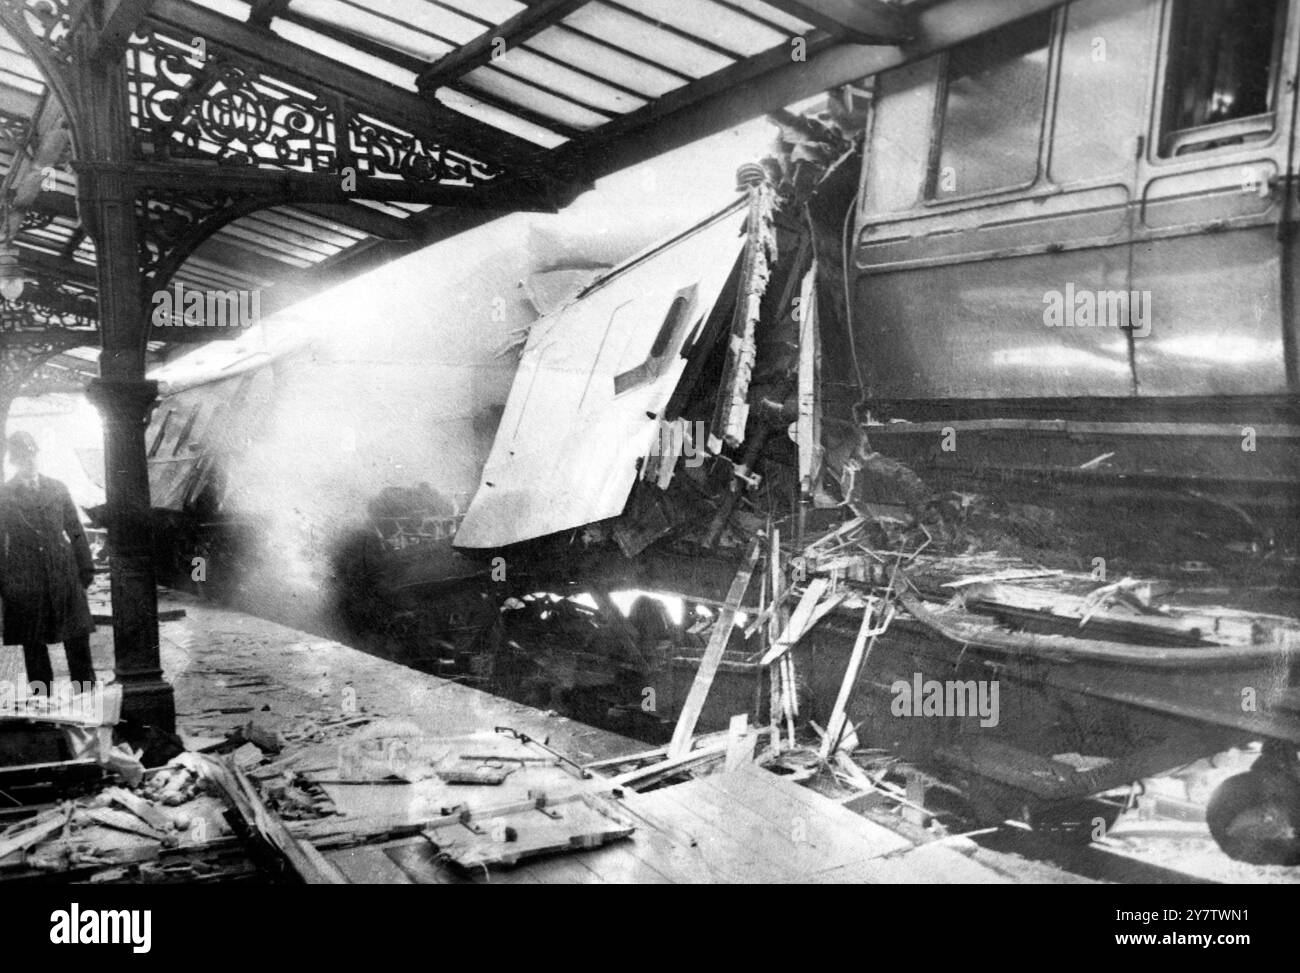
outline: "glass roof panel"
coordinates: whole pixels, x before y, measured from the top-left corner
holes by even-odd
[[[8,63],[0,68],[0,84],[8,86],[32,94],[39,94],[43,92],[45,87],[41,80],[8,69]]]
[[[725,6],[705,0],[693,0],[689,3],[682,3],[678,0],[635,0],[635,9],[666,25],[670,25],[725,49],[744,55],[757,54],[789,40],[787,35]]]
[[[399,23],[390,18],[371,13],[357,6],[339,3],[335,0],[293,0],[288,9],[293,12],[342,29],[396,51],[427,60],[434,60],[453,48],[449,41]]]
[[[564,66],[521,47],[515,47],[491,62],[491,66],[517,76],[523,81],[539,84],[560,94],[570,96],[582,103],[612,113],[626,113],[646,104],[646,99],[633,96],[603,84]]]
[[[488,94],[554,119],[563,124],[578,128],[587,129],[596,127],[608,120],[605,116],[529,85],[490,67],[481,67],[470,72],[461,79],[461,83]]]
[[[462,10],[473,16],[496,23],[500,23],[524,10],[527,5],[516,0],[440,0],[442,5]],[[421,3],[429,0],[420,0]]]
[[[449,5],[441,5],[425,0],[387,0],[352,3],[347,0],[327,0],[324,6],[337,8],[352,6],[371,11],[396,24],[403,24],[413,29],[446,39],[457,45],[465,43],[484,32],[488,28],[481,21],[486,19],[495,24],[493,19],[458,12]],[[289,9],[294,9],[301,0],[293,0]]]
[[[682,78],[651,63],[636,58],[561,26],[556,26],[546,30],[527,41],[527,47],[563,61],[581,66],[589,72],[605,77],[625,87],[641,92],[650,97],[657,97],[685,83]]]
[[[197,5],[237,20],[246,20],[248,13],[247,5],[236,0],[190,0]]]
[[[813,29],[813,25],[804,21],[760,0],[727,0],[728,5],[754,14],[768,23],[785,30],[792,35],[799,35],[808,33]]]
[[[296,25],[278,17],[272,24],[272,30],[286,40],[379,78],[407,90],[414,91],[416,74],[379,58],[363,53],[308,29]]]
[[[472,95],[444,87],[439,89],[436,94],[439,101],[449,108],[521,137],[545,148],[554,148],[568,141],[564,136],[483,102]]]
[[[580,8],[563,21],[597,39],[608,40],[618,47],[695,78],[699,78],[730,65],[732,60],[711,50],[672,33],[657,29],[626,13],[599,3],[590,3]]]

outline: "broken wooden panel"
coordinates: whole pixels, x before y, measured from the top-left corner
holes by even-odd
[[[968,610],[1001,618],[1026,630],[1045,633],[1075,634],[1140,645],[1190,646],[1217,644],[1250,644],[1265,639],[1270,620],[1275,625],[1285,625],[1282,619],[1242,612],[1149,607],[1133,597],[1116,599],[1116,608],[1091,599],[1053,590],[991,582],[965,586],[963,601]]]
[[[659,419],[687,366],[681,352],[708,318],[741,251],[745,206],[739,201],[688,232],[612,271],[585,291],[576,302],[532,327],[480,485],[455,541],[457,547],[488,548],[504,546],[620,515],[637,476],[637,463],[657,446]]]
[[[802,279],[799,299],[801,311],[798,376],[798,417],[795,427],[801,491],[806,496],[813,492],[821,469],[822,447],[821,421],[822,417],[819,332],[820,326],[816,303],[817,283],[817,267],[815,263]]]
[[[690,691],[681,711],[669,748],[669,756],[674,758],[683,756],[689,751],[697,722],[734,627],[735,615],[742,602],[761,552],[760,542],[756,539],[751,544],[746,560],[736,575],[726,600],[728,606],[720,612]]]
[[[777,257],[777,245],[773,224],[775,201],[772,191],[763,180],[759,166],[742,167],[741,178],[750,180],[747,243],[738,296],[731,326],[727,362],[724,369],[720,396],[712,425],[710,447],[719,452],[724,442],[733,447],[740,446],[745,439],[750,407],[749,398],[751,380],[757,360],[757,334],[763,298]]]
[[[486,817],[463,814],[456,824],[426,831],[426,835],[445,859],[464,869],[511,866],[524,859],[550,854],[595,848],[631,835],[636,827],[617,807],[612,800],[599,795],[573,795],[570,799],[554,802],[538,800],[535,806]]]

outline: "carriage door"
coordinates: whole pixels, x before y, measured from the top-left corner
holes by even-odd
[[[1132,288],[1151,294],[1151,333],[1134,332],[1134,357],[1140,394],[1164,397],[1270,395],[1286,392],[1288,345],[1283,339],[1283,254],[1278,229],[1284,195],[1280,178],[1288,163],[1293,94],[1283,81],[1294,72],[1296,24],[1288,21],[1287,0],[1165,0],[1158,34],[1161,44],[1147,149],[1142,160],[1140,223],[1136,229]]]
[[[1048,280],[1059,295],[1063,329],[1055,330],[1056,352],[1087,378],[1086,396],[1129,396],[1136,391],[1128,323],[1136,309],[1129,306],[1139,166],[1144,147],[1160,0],[1079,0],[1065,8],[1058,83],[1047,171],[1050,184],[1069,202],[1058,222],[1058,238],[1063,249]]]

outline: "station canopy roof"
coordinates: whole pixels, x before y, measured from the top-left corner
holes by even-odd
[[[405,0],[105,0],[104,44],[125,58],[138,166],[155,180],[140,202],[144,274],[204,290],[259,289],[266,314],[374,265],[508,211],[554,209],[568,203],[597,178],[780,107],[1058,3],[1054,0],[909,0]],[[64,114],[36,63],[14,34],[26,25],[55,40],[69,29],[81,0],[0,0],[0,137],[0,168],[10,203],[3,245],[16,249],[29,281],[28,295],[70,324],[94,324],[95,246],[77,217],[75,148],[52,137]]]

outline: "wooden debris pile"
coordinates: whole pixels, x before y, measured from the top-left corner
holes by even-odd
[[[173,866],[192,854],[196,855],[182,871],[191,877],[220,870],[199,863],[212,850],[226,851],[222,844],[230,832],[223,818],[222,802],[212,797],[195,763],[196,755],[186,753],[161,768],[142,774],[137,782],[105,787],[94,793],[31,810],[35,812],[0,833],[0,879],[25,879],[41,873],[63,873],[68,880],[146,880],[140,868],[170,855]],[[235,868],[242,875],[248,868]]]

